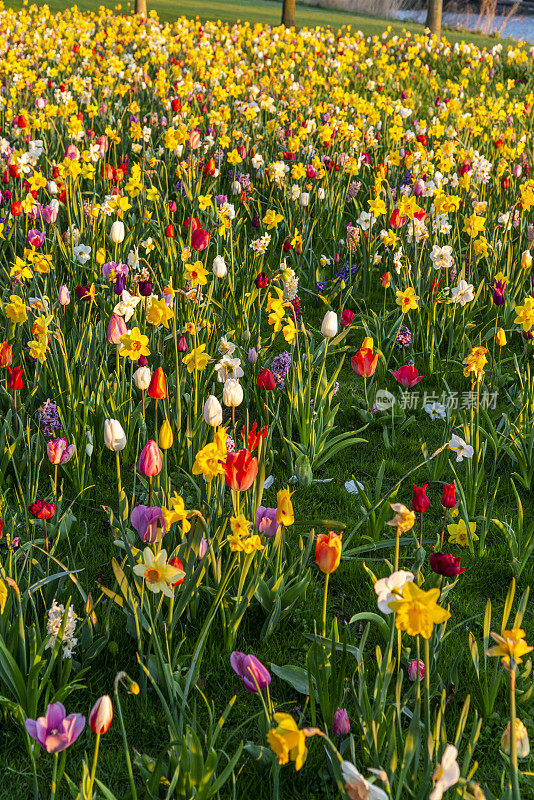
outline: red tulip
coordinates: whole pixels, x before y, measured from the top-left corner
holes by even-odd
[[[253,425],[248,435],[248,441],[247,439],[248,448],[252,453],[259,444],[260,440],[264,440],[267,435],[269,429],[267,424],[258,430],[257,427],[257,422],[255,419]],[[244,442],[245,440],[245,427],[243,427],[241,432],[241,436]]]
[[[378,361],[378,354],[373,355],[372,350],[368,348],[361,348],[351,359],[351,365],[354,371],[363,378],[371,377],[375,372]]]
[[[23,388],[24,384],[22,374],[23,376],[23,367],[17,366],[13,369],[8,366],[9,373],[8,382],[8,387],[13,391],[19,391]]]
[[[395,229],[399,229],[405,224],[407,220],[407,216],[401,216],[399,209],[395,208],[391,215],[389,223],[391,228]]]
[[[29,505],[29,510],[32,516],[37,519],[44,520],[50,519],[53,517],[57,507],[56,505],[42,500],[36,500],[35,502]]]
[[[171,224],[170,224],[166,227],[165,232],[165,236],[168,238],[174,238],[175,234],[175,230],[173,225]]]
[[[166,398],[168,393],[167,388],[166,378],[162,367],[158,367],[152,375],[148,391],[148,395],[154,399],[160,400]]]
[[[183,565],[181,561],[178,557],[174,557],[169,560],[169,564],[174,567],[184,572],[184,576],[176,581],[176,582],[172,584],[173,586],[180,585],[184,582],[185,578],[185,571]]]
[[[243,449],[233,453],[228,454],[224,466],[226,483],[231,489],[239,491],[246,491],[253,484],[258,472],[258,462],[257,458],[253,457],[248,449]]]
[[[392,373],[399,383],[406,388],[410,388],[417,384],[422,380],[424,376],[418,374],[417,368],[413,365],[404,365]]]
[[[343,327],[347,327],[351,325],[353,321],[355,316],[354,312],[348,309],[344,309],[341,316],[341,324]]]
[[[254,282],[257,288],[265,288],[268,284],[268,278],[265,272],[260,272],[256,277]]]
[[[444,484],[443,492],[442,496],[441,503],[444,508],[454,508],[457,503],[455,488],[455,483],[449,484]]]
[[[413,492],[411,509],[416,512],[423,513],[430,507],[430,499],[427,497],[426,492],[428,485],[427,483],[422,486],[416,486],[414,482],[413,487]]]
[[[205,250],[208,246],[210,237],[208,232],[201,228],[198,228],[192,232],[191,243],[192,248],[196,251],[201,251]]]
[[[203,173],[204,177],[211,176],[215,175],[216,167],[214,158],[210,158],[206,163],[203,169]]]
[[[259,372],[258,377],[258,388],[266,390],[274,390],[276,386],[274,375],[270,369],[264,369]]]
[[[438,574],[447,577],[456,577],[465,571],[466,567],[461,567],[461,558],[439,552],[440,553],[431,553],[429,557],[430,566],[433,571]]]
[[[194,217],[193,218],[189,217],[188,216],[185,220],[184,224],[187,231],[191,226],[193,232],[198,228],[200,227],[200,223],[198,219]]]

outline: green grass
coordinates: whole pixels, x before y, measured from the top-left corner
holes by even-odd
[[[148,11],[155,10],[162,20],[172,22],[181,16],[192,18],[198,17],[204,22],[208,20],[220,20],[225,23],[246,22],[279,25],[281,18],[281,3],[270,0],[231,0],[207,0],[148,0]],[[416,33],[422,34],[425,26],[415,23],[403,23],[371,16],[361,15],[330,9],[325,9],[299,4],[296,9],[296,23],[297,27],[328,26],[336,30],[345,25],[351,25],[353,30],[360,30],[367,36],[381,35],[388,26],[394,34],[401,34],[404,29]],[[468,40],[480,46],[492,47],[496,42],[495,38],[472,33],[444,29],[444,34],[451,43]],[[94,0],[81,0],[75,4],[81,9],[96,11],[99,6],[116,7],[117,3]],[[53,12],[65,10],[70,4],[60,0],[49,0],[47,4]],[[22,8],[22,0],[6,0],[5,6],[17,9]],[[129,11],[134,7],[130,1],[122,4],[123,10]],[[38,0],[37,5],[44,5],[43,0]]]

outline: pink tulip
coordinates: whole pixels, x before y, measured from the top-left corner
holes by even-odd
[[[413,365],[404,365],[392,373],[399,383],[406,388],[410,388],[419,383],[423,379],[423,375],[419,375],[417,368]]]
[[[157,444],[154,440],[149,440],[142,451],[139,460],[139,469],[142,474],[150,478],[159,475],[162,469],[162,458],[161,453]]]
[[[208,232],[201,228],[198,228],[192,232],[191,243],[192,248],[196,251],[202,251],[206,249],[209,243],[209,239],[210,237]]]
[[[120,337],[127,334],[127,328],[123,317],[113,313],[110,319],[107,330],[107,339],[110,344],[120,345]]]

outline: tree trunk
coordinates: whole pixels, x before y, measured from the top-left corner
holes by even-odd
[[[440,38],[441,34],[441,30],[442,10],[443,0],[428,0],[428,5],[427,16],[425,26],[430,29],[430,33]]]
[[[135,0],[135,13],[144,17],[148,16],[147,15],[147,4],[146,0]]]
[[[295,26],[295,0],[283,0],[282,14],[282,18],[281,23],[287,28],[291,28]]]

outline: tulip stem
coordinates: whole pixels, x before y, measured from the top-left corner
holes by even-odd
[[[443,550],[443,544],[445,527],[447,515],[447,507],[444,507],[444,512],[443,523],[440,541],[440,545],[439,552],[441,553]]]
[[[115,684],[115,697],[123,741],[125,757],[128,771],[132,800],[137,800],[137,793],[133,773],[127,738],[122,712],[119,695],[117,678]]]
[[[325,580],[323,597],[322,612],[322,633],[323,637],[326,637],[326,626],[327,606],[327,602],[329,579],[329,573],[325,573]]]
[[[88,800],[91,800],[93,795],[93,788],[96,774],[96,770],[99,751],[100,738],[101,734],[97,732],[93,760],[92,768],[90,777],[90,781],[88,795]]]
[[[50,800],[55,800],[56,793],[57,789],[57,780],[58,762],[59,754],[56,752],[54,755],[51,789]]]
[[[145,390],[142,390],[142,411],[143,419],[145,422]]]
[[[516,672],[514,660],[510,666],[510,756],[511,766],[512,792],[513,800],[520,800],[520,793],[518,775],[517,742],[516,731],[516,701],[515,694]]]
[[[158,411],[158,398],[156,398],[155,401],[155,440],[158,441],[158,427],[157,423]]]
[[[116,456],[116,468],[117,472],[118,492],[119,499],[120,501],[121,491],[122,491],[121,482],[120,460],[118,451],[117,450],[115,454]]]
[[[149,476],[149,499],[148,504],[150,508],[152,504],[152,476]]]
[[[46,519],[43,519],[44,531],[45,544],[45,548],[48,553],[49,550],[49,543],[47,527],[47,523]]]
[[[424,651],[425,673],[424,677],[425,685],[425,706],[426,716],[427,738],[427,753],[429,760],[431,757],[430,746],[428,743],[430,741],[431,731],[431,721],[430,698],[430,660],[429,639],[425,638],[424,641]],[[419,661],[417,664],[417,670],[419,670]]]
[[[58,467],[57,465],[58,464],[54,465],[54,498],[57,499],[57,479]]]
[[[423,535],[423,515],[421,511],[419,516],[420,524],[420,528],[419,543],[419,547],[422,547]]]

